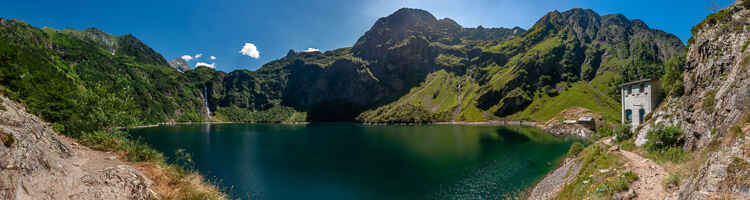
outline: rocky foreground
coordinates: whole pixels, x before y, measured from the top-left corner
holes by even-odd
[[[152,188],[152,182],[140,172],[133,167],[119,160],[112,154],[92,150],[58,134],[44,122],[37,117],[27,112],[24,107],[4,97],[0,97],[0,137],[3,143],[0,147],[0,199],[139,199],[158,199],[158,195]]]
[[[737,1],[728,7],[709,16],[693,28],[693,37],[688,41],[689,45],[680,86],[677,94],[671,94],[642,126],[634,127],[635,133],[632,145],[634,152],[624,152],[615,156],[622,156],[623,160],[638,177],[623,194],[612,195],[613,199],[750,199],[750,133],[750,74],[747,69],[750,64],[750,20],[750,2]],[[672,126],[684,133],[678,139],[684,141],[677,148],[689,154],[683,161],[663,160],[660,163],[640,158],[644,154],[648,154],[645,147],[649,140],[649,132],[660,126]],[[536,187],[543,189],[548,185],[542,183],[562,180],[552,172],[547,178],[556,180],[544,180]],[[537,199],[551,199],[556,195],[547,195]],[[596,170],[606,170],[594,166],[590,167]],[[558,170],[566,169],[565,165]],[[568,182],[566,186],[573,185]]]

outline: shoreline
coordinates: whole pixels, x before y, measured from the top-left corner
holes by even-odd
[[[165,123],[125,127],[118,127],[114,129],[121,130],[126,129],[149,128],[163,126],[186,125],[218,124],[270,124],[293,125],[305,125],[309,124],[332,123],[347,123],[376,126],[385,125],[452,125],[491,126],[524,126],[542,128],[542,124],[534,121],[517,121],[495,120],[490,121],[472,122],[461,121],[445,122],[414,123],[377,123],[355,122],[284,122],[280,123],[238,122],[187,122]]]
[[[148,125],[133,126],[125,127],[118,127],[114,128],[117,130],[129,129],[148,128],[163,126],[183,125],[187,125],[206,124],[231,124],[242,123],[240,122],[176,122],[174,123],[160,123]]]

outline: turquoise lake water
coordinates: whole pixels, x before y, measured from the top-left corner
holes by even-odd
[[[319,124],[297,125],[263,124],[220,124],[208,125],[165,126],[130,130],[133,135],[142,139],[171,159],[177,149],[183,149],[192,154],[195,163],[194,167],[202,174],[215,180],[235,198],[250,199],[502,199],[504,195],[524,189],[555,167],[557,163],[570,147],[571,141],[550,136],[534,128],[449,125],[371,126],[356,124]]]

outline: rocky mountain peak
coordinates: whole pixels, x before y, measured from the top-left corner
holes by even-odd
[[[185,60],[179,57],[174,59],[173,59],[168,62],[169,66],[181,72],[185,72],[186,71],[191,70],[191,68]]]
[[[295,49],[290,49],[287,54],[286,57],[296,56],[294,55],[298,54],[293,50]]]
[[[387,49],[397,46],[403,46],[411,44],[428,44],[434,42],[438,42],[448,45],[452,45],[460,43],[462,39],[469,40],[500,40],[509,38],[516,35],[522,34],[525,30],[517,27],[513,29],[503,28],[464,28],[451,18],[444,18],[439,20],[425,10],[406,8],[402,8],[388,16],[378,19],[369,31],[356,42],[352,49],[352,53],[357,56],[368,59],[375,59],[380,56],[383,56]]]
[[[418,9],[402,8],[388,16],[378,19],[369,31],[357,41],[353,48],[355,55],[367,58],[373,58],[383,54],[384,50],[394,46],[402,44],[407,40],[413,37],[429,39],[439,37],[441,31],[439,31],[440,27],[438,20],[433,15],[426,11]],[[450,21],[445,20],[445,28],[450,28]]]
[[[430,21],[434,22],[437,21],[437,18],[427,11],[421,9],[407,8],[401,8],[392,14],[386,17],[380,19],[385,19],[395,21]]]

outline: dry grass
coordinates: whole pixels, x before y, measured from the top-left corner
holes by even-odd
[[[141,162],[139,163],[131,163],[138,168],[137,169],[143,173],[154,182],[153,186],[162,199],[208,199],[212,200],[217,199],[228,199],[217,187],[210,183],[202,176],[196,172],[192,171],[187,171],[177,166],[164,164],[165,163],[145,162]]]
[[[110,151],[119,156],[119,158],[130,165],[135,167],[154,182],[153,188],[160,195],[161,199],[176,199],[180,200],[184,199],[217,200],[228,198],[219,188],[208,181],[198,173],[183,166],[166,163],[162,154],[147,145],[141,141],[130,138],[125,132],[116,132],[99,131],[85,134],[77,141],[99,151]]]

